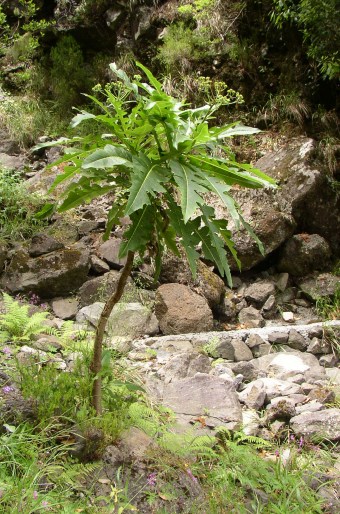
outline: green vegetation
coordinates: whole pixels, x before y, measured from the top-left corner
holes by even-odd
[[[271,16],[272,20],[277,27],[281,29],[287,22],[296,25],[303,35],[304,41],[307,47],[307,53],[310,58],[317,63],[324,78],[330,79],[339,78],[340,74],[340,39],[338,27],[338,9],[339,5],[337,0],[274,0],[274,8]]]
[[[88,97],[100,108],[102,115],[83,110],[72,119],[73,128],[85,121],[106,126],[107,130],[100,139],[93,130],[85,137],[66,138],[37,146],[41,148],[63,143],[75,145],[76,149],[68,149],[65,157],[58,161],[67,163],[62,174],[57,177],[51,189],[79,174],[82,179],[70,183],[63,196],[66,197],[58,208],[61,213],[109,192],[115,193],[114,203],[109,213],[105,236],[109,237],[112,227],[120,224],[120,217],[129,216],[131,223],[124,232],[119,257],[128,257],[115,292],[106,303],[97,326],[92,371],[96,377],[94,381],[94,403],[97,413],[101,412],[100,372],[103,337],[108,318],[115,304],[120,300],[133,265],[135,253],[143,257],[146,251],[155,262],[155,281],[159,276],[163,252],[167,249],[180,256],[177,244],[182,246],[194,276],[199,255],[195,247],[202,242],[202,254],[216,265],[221,275],[231,284],[230,268],[224,248],[228,248],[235,261],[240,264],[225,220],[216,220],[214,208],[206,205],[204,194],[210,192],[216,193],[230,213],[237,226],[243,226],[257,242],[262,252],[262,245],[243,217],[229,192],[231,186],[236,184],[241,187],[258,188],[276,184],[273,180],[251,165],[237,163],[230,149],[221,142],[230,136],[252,134],[259,130],[234,123],[220,127],[209,125],[220,105],[216,104],[191,109],[183,102],[166,94],[160,83],[146,67],[136,63],[148,78],[149,84],[136,75],[133,81],[113,63],[110,68],[119,80],[98,91],[104,96],[104,102],[93,96]],[[52,213],[56,206],[48,203],[41,212],[41,217]]]
[[[35,217],[36,213],[42,206],[44,199],[36,195],[29,192],[20,174],[12,170],[4,169],[0,169],[0,241],[14,241],[29,237],[42,227],[44,224]]]

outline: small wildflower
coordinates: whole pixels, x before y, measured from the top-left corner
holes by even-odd
[[[299,448],[302,448],[304,444],[304,439],[301,435],[299,442]]]
[[[14,388],[10,386],[5,386],[2,388],[2,392],[5,394],[7,394],[14,390]]]
[[[48,506],[48,502],[44,500],[44,502],[43,500],[41,504],[42,506],[43,507],[47,507]]]
[[[295,436],[292,434],[290,437],[291,442],[292,441],[295,441]]]
[[[279,454],[279,450],[275,450],[275,456],[278,457],[279,457],[280,453]]]
[[[156,472],[152,472],[147,478],[147,484],[150,486],[155,486],[156,484],[157,478],[157,474]]]
[[[35,490],[33,493],[33,499],[35,499],[35,501],[38,497],[38,492]]]
[[[11,353],[11,349],[7,346],[5,346],[2,350],[2,352],[6,355],[10,355]]]

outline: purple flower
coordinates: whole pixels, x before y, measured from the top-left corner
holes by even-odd
[[[38,492],[35,490],[33,493],[33,499],[35,499],[35,501],[38,497]]]
[[[187,473],[192,480],[192,481],[197,483],[198,481],[197,479],[193,474],[190,468],[189,468],[185,471],[187,471]]]
[[[302,448],[304,444],[304,439],[301,435],[299,442],[299,448]]]
[[[290,437],[291,442],[292,441],[295,441],[295,436],[292,434]]]
[[[43,507],[47,507],[48,506],[48,502],[44,500],[44,502],[43,500],[41,504],[42,506]]]
[[[147,484],[150,486],[155,486],[156,484],[157,478],[157,474],[156,472],[152,472],[147,478]]]
[[[278,457],[279,457],[280,453],[279,454],[279,450],[275,450],[275,456]]]
[[[5,394],[7,394],[14,390],[14,388],[10,386],[5,386],[2,388],[2,392]]]
[[[11,353],[11,349],[7,346],[5,346],[2,350],[2,352],[6,355],[10,355]]]

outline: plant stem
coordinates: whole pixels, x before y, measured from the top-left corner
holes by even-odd
[[[120,300],[124,291],[127,281],[132,269],[134,257],[134,252],[129,251],[127,255],[127,260],[123,268],[118,282],[116,291],[113,293],[107,301],[102,312],[97,326],[94,344],[94,350],[93,359],[90,368],[94,376],[92,395],[92,403],[97,415],[101,415],[102,411],[102,404],[101,377],[100,375],[102,363],[102,351],[105,329],[110,315],[114,307]]]

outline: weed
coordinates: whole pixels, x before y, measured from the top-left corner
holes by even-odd
[[[325,320],[336,319],[340,319],[340,285],[338,285],[333,296],[319,297],[316,302],[316,309],[317,313],[321,318]]]
[[[219,357],[218,356],[217,353],[217,348],[220,344],[220,340],[216,335],[209,340],[207,344],[203,346],[203,352],[210,357],[215,358]]]

